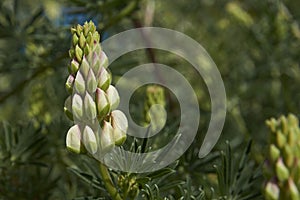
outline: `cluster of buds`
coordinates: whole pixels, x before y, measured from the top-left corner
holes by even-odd
[[[165,92],[163,87],[158,85],[148,85],[146,89],[146,99],[144,105],[144,115],[145,121],[147,124],[151,123],[151,131],[156,132],[160,130],[163,128],[166,122],[166,113],[165,109],[166,103],[165,96]]]
[[[136,181],[136,177],[135,176],[131,174],[132,175],[120,175],[118,178],[118,183],[119,189],[120,187],[123,192],[124,199],[126,197],[128,197],[130,199],[136,199],[137,196],[139,192],[139,185]]]
[[[72,38],[72,45],[69,53],[71,61],[68,67],[69,75],[66,82],[66,88],[70,95],[65,102],[64,110],[68,118],[74,122],[74,126],[70,128],[67,134],[66,141],[67,148],[72,151],[78,153],[88,150],[88,152],[93,154],[100,151],[106,152],[116,145],[121,145],[126,139],[126,135],[128,124],[126,116],[119,110],[114,110],[118,107],[119,101],[119,95],[115,87],[111,85],[111,75],[108,70],[108,60],[99,43],[100,37],[93,22],[86,23],[82,26],[78,24],[76,28],[71,28]]]
[[[268,180],[264,188],[264,192],[266,200],[277,200],[281,199],[300,200],[300,195],[299,191],[300,187],[300,134],[299,123],[297,117],[289,113],[288,117],[282,116],[277,120],[273,118],[267,121],[267,125],[271,131],[271,141],[269,146],[268,159],[266,163],[265,171],[265,175]]]

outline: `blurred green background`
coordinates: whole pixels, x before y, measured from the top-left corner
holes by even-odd
[[[264,152],[268,136],[268,132],[265,126],[265,120],[271,117],[292,112],[299,116],[300,100],[300,27],[300,0],[247,0],[243,1],[211,0],[85,0],[0,0],[0,120],[2,121],[0,134],[0,199],[69,199],[82,196],[96,196],[102,193],[81,181],[67,169],[71,166],[80,166],[77,161],[78,157],[68,152],[65,147],[65,135],[71,124],[64,115],[63,106],[67,93],[64,86],[67,77],[68,53],[71,40],[70,27],[91,20],[96,24],[102,40],[119,32],[142,26],[154,26],[167,28],[182,32],[199,42],[208,52],[218,67],[224,81],[227,97],[227,116],[222,135],[216,149],[223,148],[225,140],[229,140],[233,147],[239,151],[248,139],[253,139],[252,156],[258,166],[264,159]],[[210,114],[210,101],[206,86],[201,78],[186,61],[170,53],[157,50],[140,50],[123,56],[110,66],[114,81],[129,69],[137,65],[155,61],[175,68],[189,80],[197,93],[201,112],[201,118],[198,137],[183,158],[180,175],[184,176],[188,174],[192,175],[194,171],[189,169],[197,159],[197,151],[201,145],[201,140],[209,122]],[[142,112],[140,105],[143,99],[138,93],[132,100],[132,117],[138,119]],[[167,113],[175,118],[178,114],[177,101],[170,99]],[[197,186],[204,183],[200,179],[193,182]],[[200,167],[197,173],[206,174],[205,170]],[[192,154],[192,158],[185,158]]]

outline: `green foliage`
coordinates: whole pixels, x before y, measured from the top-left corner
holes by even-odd
[[[6,123],[2,123],[1,127],[0,152],[0,159],[1,163],[0,168],[0,199],[49,199],[51,195],[51,192],[56,186],[57,179],[52,179],[52,169],[50,165],[46,164],[47,155],[49,154],[47,146],[49,145],[47,142],[46,137],[41,133],[41,129],[34,129],[32,123],[25,126],[19,126],[11,127]],[[49,180],[45,183],[43,180]],[[28,184],[32,182],[35,184]]]

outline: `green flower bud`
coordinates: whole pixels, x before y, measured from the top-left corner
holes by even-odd
[[[285,145],[283,149],[283,154],[284,158],[283,156],[284,161],[288,167],[293,167],[294,161],[294,157],[293,150],[290,146],[286,145]]]
[[[109,101],[105,92],[99,88],[97,88],[96,91],[96,97],[97,113],[97,117],[100,121],[101,120],[109,113],[110,109],[110,105]]]
[[[116,145],[120,146],[121,145],[125,142],[126,138],[126,134],[128,127],[128,123],[127,119],[125,115],[122,111],[118,110],[115,110],[111,112],[111,122],[113,129],[113,133],[115,144]]]
[[[74,57],[75,59],[75,50],[74,49],[70,49],[69,52],[69,57],[73,59]]]
[[[79,68],[79,63],[75,60],[73,59],[71,62],[71,63],[68,68],[69,73],[74,75],[75,74],[76,74]]]
[[[270,128],[272,133],[276,132],[276,122],[275,118],[271,118],[271,119],[266,121],[266,125]]]
[[[87,45],[92,46],[94,42],[93,39],[92,33],[90,32],[89,32],[86,39]]]
[[[82,64],[80,66],[80,71],[82,74],[82,75],[84,78],[85,80],[87,78],[89,70],[90,70],[90,67],[88,62],[85,57],[84,57],[82,61]]]
[[[113,110],[117,108],[119,104],[120,100],[120,98],[118,92],[114,86],[110,85],[109,86],[107,90],[106,91],[106,95],[107,93],[108,100],[110,104],[111,110]]]
[[[281,129],[283,133],[283,134],[287,135],[288,133],[288,122],[285,116],[281,116],[279,120],[280,121]]]
[[[288,190],[290,194],[291,200],[300,200],[300,195],[297,187],[292,179],[290,178],[288,181]]]
[[[277,178],[282,182],[286,181],[287,179],[288,181],[289,175],[289,171],[288,169],[283,162],[282,159],[279,159],[276,164],[276,167],[275,167]]]
[[[71,127],[67,133],[66,140],[66,145],[68,149],[69,150],[75,153],[80,153],[81,147],[81,136],[80,129],[78,125],[75,125]]]
[[[68,118],[72,121],[73,121],[72,106],[72,99],[70,95],[66,100],[64,106],[64,112]]]
[[[284,134],[283,134],[280,130],[276,132],[276,141],[279,148],[283,148],[286,143],[286,139],[287,140]]]
[[[90,120],[95,119],[97,115],[96,106],[96,105],[93,99],[89,94],[90,93],[86,93],[84,100],[85,113],[88,120]]]
[[[83,31],[84,37],[88,37],[87,36],[89,32],[90,28],[89,26],[91,25],[89,22],[89,25],[86,21],[83,27]],[[93,23],[92,26],[94,25]]]
[[[83,50],[77,45],[76,44],[75,51],[75,56],[78,62],[81,63],[83,55]]]
[[[97,152],[97,147],[98,149],[96,137],[93,131],[89,126],[85,126],[83,133],[83,142],[85,146],[85,147],[88,151],[89,153],[94,154]]]
[[[86,44],[84,48],[84,54],[87,55],[91,52],[91,48],[90,48],[89,44]]]
[[[280,155],[280,151],[275,145],[271,144],[269,148],[269,152],[270,156],[272,162],[276,162],[278,159]]]
[[[278,187],[275,183],[271,182],[268,182],[265,188],[265,194],[266,200],[279,200],[280,191]]]
[[[97,87],[97,82],[96,78],[92,69],[90,69],[87,77],[87,90],[88,92],[93,94],[96,91]]]
[[[73,115],[75,118],[76,119],[82,119],[83,115],[83,104],[82,99],[78,94],[74,94],[72,101],[72,109]]]
[[[103,123],[102,133],[101,131],[100,135],[101,150],[104,152],[110,151],[114,146],[115,142],[114,143],[113,133],[113,129],[110,123],[105,121]]]
[[[98,81],[98,87],[102,89],[104,91],[106,91],[110,85],[111,83],[111,77],[110,75],[105,68],[101,68],[101,69]]]
[[[82,29],[83,29],[81,25],[78,24],[76,28],[76,34],[79,36],[82,31]]]
[[[130,192],[129,190],[128,196],[132,199],[136,199],[136,198],[138,194],[140,189],[139,188],[138,184],[137,183],[133,184],[130,188]]]
[[[151,121],[151,132],[156,133],[161,130],[164,126],[166,122],[167,116],[167,114],[165,110],[165,104],[166,104],[164,88],[158,85],[148,85],[146,91],[146,99],[144,105],[144,115],[145,121],[148,125]]]
[[[74,45],[78,44],[78,40],[79,40],[78,36],[75,34],[73,34],[72,41],[73,45]]]
[[[65,85],[66,89],[69,94],[72,94],[73,90],[74,82],[75,80],[73,75],[69,75],[69,77],[68,77]]]
[[[74,34],[76,34],[76,28],[72,27],[71,29],[71,33]]]
[[[80,71],[79,71],[76,76],[75,81],[75,88],[78,93],[82,95],[85,93],[85,81]]]
[[[79,39],[79,45],[81,49],[83,49],[85,45],[86,40],[83,33],[81,31]]]

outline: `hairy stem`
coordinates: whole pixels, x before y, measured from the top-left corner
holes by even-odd
[[[114,185],[110,176],[110,174],[107,168],[104,164],[100,163],[100,173],[103,180],[105,186],[108,192],[112,198],[114,200],[122,200],[122,199],[120,195]]]

